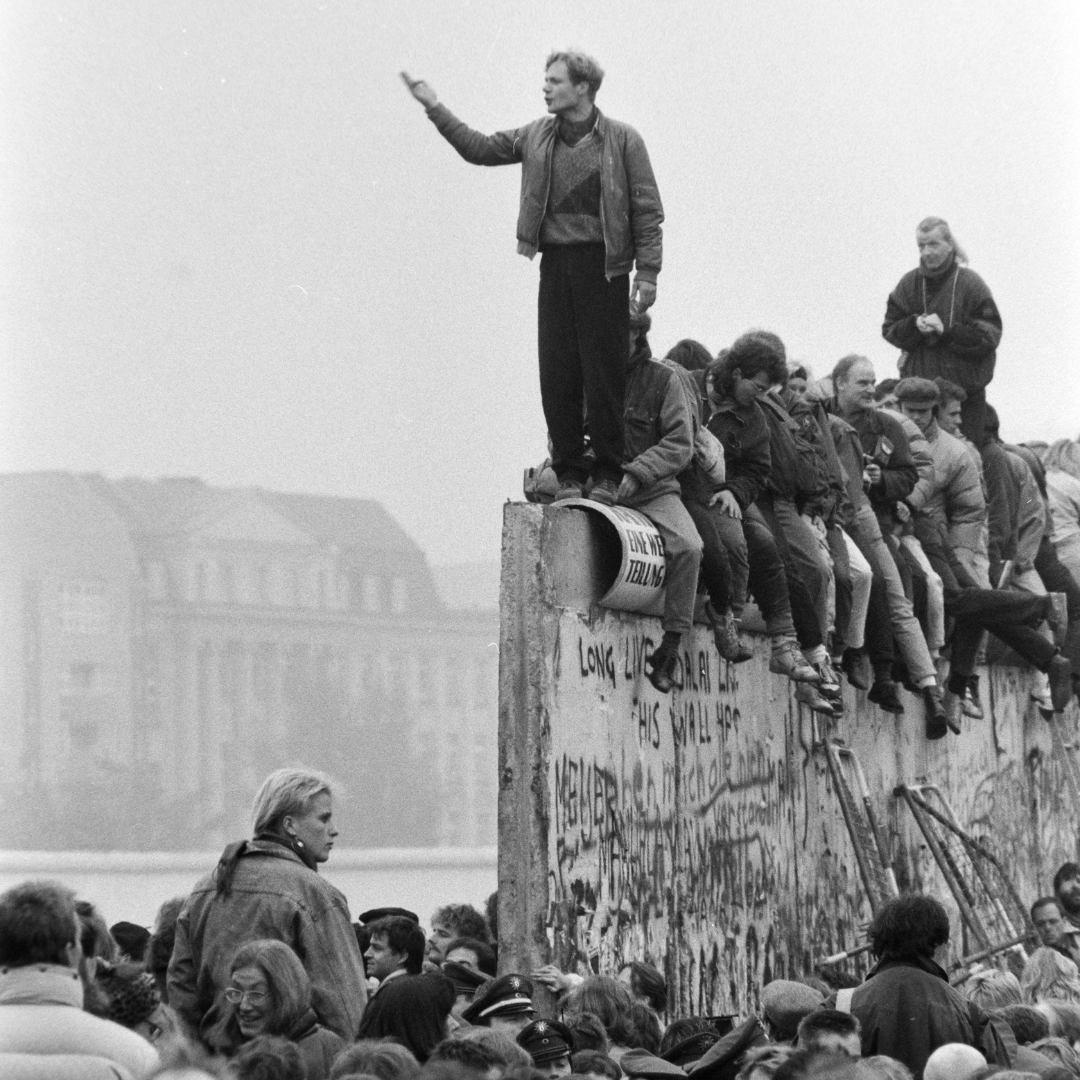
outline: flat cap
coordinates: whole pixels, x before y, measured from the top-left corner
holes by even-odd
[[[418,915],[406,909],[398,907],[379,907],[362,912],[358,917],[358,922],[365,925],[386,917],[400,917],[405,918],[419,925],[419,919]]]
[[[541,1019],[532,1022],[518,1033],[517,1041],[532,1057],[534,1064],[539,1065],[572,1054],[575,1048],[573,1034],[566,1025],[556,1020]]]
[[[675,1044],[661,1056],[666,1061],[679,1066],[684,1069],[689,1065],[696,1063],[721,1037],[717,1031],[706,1031],[692,1035]]]
[[[934,405],[940,401],[940,391],[938,387],[932,380],[916,377],[910,377],[900,380],[894,391],[897,399],[901,403],[906,402],[913,405]]]
[[[535,1007],[532,1000],[533,985],[530,980],[519,974],[508,974],[491,981],[478,992],[471,1003],[461,1014],[461,1018],[473,1025],[487,1025],[492,1015],[507,1015],[535,1014]]]
[[[819,1008],[824,1000],[818,991],[802,983],[786,980],[776,980],[763,987],[760,998],[762,1011],[777,1029],[777,1039],[788,1039],[793,1037],[802,1018]]]
[[[673,1078],[684,1080],[686,1072],[679,1066],[640,1048],[635,1048],[626,1052],[619,1062],[626,1076],[632,1078],[643,1078],[643,1080],[669,1080]]]
[[[739,1070],[739,1063],[744,1054],[749,1050],[768,1043],[768,1039],[757,1018],[752,1016],[742,1024],[731,1031],[714,1044],[687,1074],[695,1080],[734,1080]]]

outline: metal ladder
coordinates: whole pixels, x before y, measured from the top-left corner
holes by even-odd
[[[938,786],[931,784],[900,784],[893,794],[903,798],[916,821],[958,907],[965,932],[965,954],[960,963],[965,966],[1011,950],[1023,962],[1028,958],[1024,945],[1035,937],[1027,910],[1012,882],[993,853],[960,825],[950,805]],[[969,950],[968,936],[976,947]]]

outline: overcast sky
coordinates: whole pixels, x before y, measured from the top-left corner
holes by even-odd
[[[821,373],[852,350],[872,357],[880,377],[895,374],[896,352],[879,337],[886,295],[915,260],[914,225],[928,213],[946,217],[999,302],[1005,331],[990,395],[1010,440],[1075,436],[1080,430],[1080,79],[1080,7],[1071,0],[1039,2],[610,2],[218,0],[5,0],[0,6],[0,175],[3,214],[0,343],[3,438],[0,471],[68,469],[122,476],[198,475],[211,483],[378,498],[439,563],[496,557],[503,501],[520,497],[522,469],[545,456],[535,343],[537,265],[515,254],[519,168],[477,169],[457,158],[398,80],[399,68],[428,80],[455,114],[485,132],[516,126],[542,114],[543,61],[550,48],[574,45],[594,54],[608,72],[597,104],[639,129],[649,150],[667,215],[652,343],[657,352],[690,335],[716,352],[749,326],[769,327]]]

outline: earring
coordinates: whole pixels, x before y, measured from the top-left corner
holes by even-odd
[[[294,836],[293,840],[294,844],[297,848],[304,849],[305,847],[304,843],[300,840]]]

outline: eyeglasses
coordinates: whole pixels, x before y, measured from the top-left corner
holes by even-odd
[[[254,1005],[260,1005],[268,996],[267,992],[259,990],[242,990],[230,987],[223,992],[226,1000],[232,1004],[239,1004],[246,998]]]

